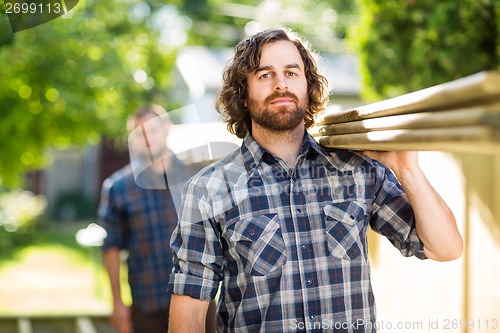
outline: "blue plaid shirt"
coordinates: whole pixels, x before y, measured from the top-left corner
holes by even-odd
[[[348,150],[336,150],[328,152],[306,133],[296,165],[293,169],[283,161],[260,147],[250,135],[246,136],[241,147],[231,155],[206,168],[190,180],[184,190],[179,222],[171,240],[174,256],[175,268],[170,280],[170,287],[175,294],[186,295],[203,300],[213,300],[222,282],[217,322],[219,332],[294,332],[298,331],[375,332],[375,307],[370,278],[366,236],[368,226],[386,237],[406,256],[424,258],[423,245],[415,231],[413,210],[391,171],[365,156]]]
[[[127,166],[116,172],[104,182],[98,216],[99,222],[105,229],[107,233],[102,249],[103,252],[112,247],[128,250],[128,278],[134,306],[140,307],[142,311],[152,313],[169,310],[170,294],[167,289],[170,274],[172,270],[172,254],[168,241],[177,223],[177,215],[172,196],[169,190],[144,189],[136,184],[130,165]],[[184,165],[178,160],[174,159],[169,170],[169,183],[178,183],[188,180]]]

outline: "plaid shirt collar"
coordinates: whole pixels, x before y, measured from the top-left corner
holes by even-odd
[[[259,145],[254,139],[250,133],[247,133],[243,141],[241,152],[243,156],[243,161],[247,172],[250,172],[258,167],[263,162],[269,164],[274,164],[279,162],[279,158]],[[300,152],[297,160],[300,160],[304,155],[307,159],[314,160],[318,155],[324,158],[325,162],[338,169],[343,171],[343,168],[333,163],[332,156],[305,130]]]

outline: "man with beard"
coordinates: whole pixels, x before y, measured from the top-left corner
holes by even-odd
[[[173,293],[170,317],[170,332],[200,332],[203,328],[204,316],[210,300],[214,299],[218,291],[217,327],[220,332],[284,332],[307,331],[375,332],[375,304],[371,287],[366,238],[368,226],[388,238],[403,255],[444,261],[459,258],[463,245],[452,211],[429,183],[419,167],[416,152],[357,152],[335,149],[327,151],[308,134],[307,129],[313,124],[315,114],[323,109],[328,99],[327,81],[318,71],[315,54],[299,36],[288,30],[274,29],[261,32],[239,43],[232,61],[225,70],[223,86],[218,101],[218,108],[232,133],[243,139],[241,148],[197,174],[185,187],[178,225],[171,239],[175,265],[169,285]]]

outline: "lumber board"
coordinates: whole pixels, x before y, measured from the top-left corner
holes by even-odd
[[[382,117],[328,125],[316,126],[309,131],[314,136],[336,135],[356,133],[362,133],[374,131],[403,129],[438,128],[459,126],[496,124],[500,125],[500,104],[497,103],[490,106],[481,106],[468,108],[464,108],[443,112],[425,112],[393,116]]]
[[[318,137],[318,142],[323,146],[327,148],[337,148],[355,150],[374,150],[389,151],[406,150],[429,151],[466,152],[493,154],[500,154],[500,128],[497,126],[474,125],[476,126],[459,126],[447,128],[413,129],[386,130],[362,133],[322,136]]]
[[[468,107],[500,102],[500,72],[494,71],[484,71],[463,78],[427,88],[378,102],[339,112],[334,112],[327,110],[319,113],[314,124],[320,125],[353,121],[388,116],[430,111],[445,110]]]

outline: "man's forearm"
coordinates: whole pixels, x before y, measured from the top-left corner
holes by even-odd
[[[419,167],[393,170],[402,185],[414,210],[416,225],[416,229],[419,236],[424,244],[424,250],[425,254],[428,258],[440,261],[446,261],[455,259],[461,256],[463,249],[463,241],[457,227],[454,215],[446,203],[429,182],[423,172]]]
[[[116,248],[111,248],[103,253],[103,263],[107,271],[110,283],[112,295],[114,302],[122,302],[121,294],[120,279],[120,249]]]
[[[173,294],[171,299],[169,321],[169,333],[194,333],[205,332],[205,325],[207,312],[209,305],[209,301],[202,301],[186,296],[177,295]]]

